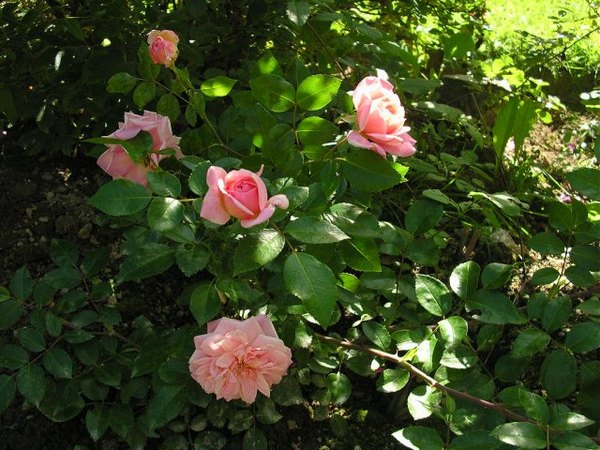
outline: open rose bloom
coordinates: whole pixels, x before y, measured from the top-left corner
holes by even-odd
[[[179,41],[179,38],[176,33],[170,30],[153,30],[148,35],[147,41],[149,46],[149,51],[152,61],[156,64],[160,64],[168,67],[174,64],[178,56],[178,52],[177,45]]]
[[[143,116],[130,112],[125,113],[124,122],[119,122],[119,129],[106,137],[128,140],[133,138],[143,131],[150,133],[152,140],[152,148],[153,152],[169,148],[174,150],[178,159],[184,156],[178,146],[180,138],[173,135],[169,118],[150,111],[144,111]],[[120,145],[113,144],[98,158],[97,163],[104,171],[115,179],[120,178],[125,178],[137,183],[147,186],[146,173],[155,170],[161,160],[169,156],[156,153],[151,154],[147,165],[136,164],[124,148]]]
[[[387,154],[403,157],[408,157],[415,153],[414,145],[416,141],[407,132],[411,129],[405,125],[405,112],[399,98],[394,92],[394,88],[387,80],[387,75],[384,71],[378,70],[377,75],[364,78],[358,85],[355,90],[350,92],[357,112],[357,118],[358,130],[351,131],[348,136],[348,142],[354,146],[371,150],[385,158]]]
[[[227,318],[223,318],[208,323],[207,334],[194,337],[195,350],[189,360],[189,368],[192,376],[207,393],[214,393],[218,399],[223,398],[228,401],[240,398],[247,403],[254,403],[258,390],[269,398],[271,386],[280,382],[291,363],[291,352],[278,337],[271,321],[265,314],[242,321]]]
[[[274,214],[276,207],[287,209],[289,205],[288,198],[284,195],[275,195],[269,199],[265,184],[260,177],[263,167],[256,173],[244,169],[233,170],[228,173],[223,168],[212,166],[207,170],[206,181],[209,189],[203,200],[200,216],[209,221],[221,225],[225,224],[233,216],[241,221],[242,227],[248,228],[266,221]]]

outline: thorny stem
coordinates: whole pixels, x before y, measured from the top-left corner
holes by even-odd
[[[462,399],[486,409],[491,409],[510,419],[521,422],[527,422],[535,425],[541,428],[547,428],[548,432],[553,431],[561,432],[560,430],[556,430],[545,424],[542,424],[534,420],[517,413],[499,404],[485,400],[467,393],[449,387],[442,384],[427,374],[395,354],[392,354],[373,348],[355,344],[347,340],[343,340],[328,336],[314,334],[322,342],[335,345],[373,355],[388,361],[398,364],[404,368],[417,378],[423,381],[430,386],[440,390],[455,398]],[[600,442],[600,438],[591,438],[596,442]]]

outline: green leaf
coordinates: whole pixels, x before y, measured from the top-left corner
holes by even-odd
[[[410,374],[407,370],[402,368],[396,369],[385,369],[381,374],[377,380],[376,385],[378,391],[386,393],[391,393],[399,391],[406,386],[410,378]]]
[[[346,263],[354,270],[368,272],[380,272],[381,270],[380,256],[378,247],[372,239],[358,237],[354,237],[350,240],[344,240],[340,246],[343,257]]]
[[[554,428],[565,431],[571,431],[587,427],[594,424],[594,421],[581,414],[563,410],[557,408],[553,408],[550,425]]]
[[[257,100],[271,111],[276,112],[283,112],[287,111],[293,107],[295,103],[295,94],[294,87],[284,79],[276,75],[270,74],[266,74],[250,80],[250,85],[252,93]]]
[[[106,405],[97,405],[92,409],[88,410],[85,419],[87,429],[94,441],[98,441],[108,429],[110,416],[110,408]]]
[[[443,316],[449,311],[452,306],[452,297],[449,290],[447,288],[442,282],[431,276],[418,274],[415,278],[415,288],[417,300],[422,307],[433,315],[439,316]]]
[[[563,253],[564,249],[564,244],[560,238],[554,233],[550,232],[544,232],[534,235],[529,241],[529,246],[534,250],[538,252],[543,255],[559,255]]]
[[[574,245],[570,253],[571,259],[576,265],[592,272],[600,271],[600,248],[590,245]]]
[[[594,322],[586,322],[573,325],[570,331],[567,333],[565,341],[566,346],[570,348],[573,352],[583,353],[595,350],[600,348],[600,323]]]
[[[158,113],[169,118],[172,123],[176,121],[180,113],[180,106],[178,100],[173,94],[167,93],[161,96],[157,103],[156,110]]]
[[[0,367],[2,367],[14,370],[18,369],[24,365],[28,363],[29,359],[27,352],[19,346],[11,344],[7,344],[0,346]]]
[[[118,276],[119,282],[127,281],[149,277],[166,271],[174,262],[174,249],[164,244],[148,244],[143,247],[139,248],[137,252],[127,257],[121,266]]]
[[[543,431],[533,424],[522,422],[512,422],[497,426],[490,434],[506,444],[507,444],[527,449],[542,449],[546,448],[546,437]]]
[[[243,439],[242,446],[243,450],[267,450],[268,446],[267,440],[263,432],[259,429],[255,427],[251,427],[245,434]]]
[[[126,179],[116,179],[104,185],[89,199],[88,203],[94,207],[109,215],[116,216],[130,215],[140,211],[146,207],[151,200],[152,196],[145,187]]]
[[[348,156],[342,160],[342,170],[349,183],[355,188],[369,192],[379,192],[392,187],[405,180],[404,175],[401,173],[385,159],[372,152],[362,149],[360,150],[352,150]]]
[[[439,410],[439,406],[442,396],[440,391],[429,386],[421,385],[414,389],[409,395],[407,399],[407,407],[414,420],[420,420],[431,416],[434,412]]]
[[[462,370],[463,369],[467,369],[475,366],[478,362],[478,357],[472,349],[463,345],[460,345],[453,349],[447,349],[444,351],[440,360],[440,364],[445,367]]]
[[[201,85],[201,89],[202,93],[208,97],[223,97],[228,95],[237,81],[226,76],[218,76],[204,81]]]
[[[558,450],[598,450],[600,447],[591,439],[589,437],[579,433],[573,432],[568,432],[552,437],[552,446]]]
[[[42,413],[55,422],[65,422],[72,419],[78,415],[84,407],[85,403],[80,394],[79,383],[74,380],[70,381],[58,383],[54,389],[48,389],[49,391],[40,404],[39,408]]]
[[[536,328],[528,328],[525,330],[520,332],[516,339],[513,341],[512,350],[511,349],[512,355],[516,358],[524,358],[529,357],[536,353],[544,351],[544,350],[550,341],[550,336],[543,331]]]
[[[11,296],[10,291],[6,288],[2,286],[0,286],[0,302],[3,302],[11,298]]]
[[[256,416],[259,421],[264,424],[273,424],[278,422],[283,416],[277,411],[275,403],[272,399],[261,395],[259,395],[256,400],[256,408],[257,406]]]
[[[60,348],[55,347],[45,352],[42,361],[46,370],[57,378],[71,378],[73,374],[73,363],[69,354]]]
[[[484,430],[470,430],[461,435],[454,437],[450,446],[450,450],[495,450],[502,444],[497,440],[490,436],[488,431]]]
[[[463,300],[469,299],[477,289],[480,272],[480,267],[475,261],[468,261],[463,263],[462,263],[455,267],[450,277],[450,286],[452,290],[457,296]]]
[[[510,301],[508,297],[503,294],[498,292],[481,289],[476,292],[471,299],[467,301],[465,306],[469,312],[478,310],[482,313],[474,318],[482,322],[501,325],[510,323],[513,324],[524,324],[527,320],[516,308],[514,304]]]
[[[444,343],[444,347],[449,350],[456,348],[467,336],[468,332],[468,325],[465,319],[459,316],[453,316],[438,322],[438,326],[440,334],[440,340]]]
[[[130,406],[126,404],[121,404],[117,403],[110,406],[109,415],[109,424],[111,429],[119,436],[124,439],[130,432],[134,424],[134,416]]]
[[[438,264],[440,257],[440,252],[438,247],[432,239],[415,239],[410,241],[406,248],[406,256],[416,263],[425,266],[435,266]]]
[[[190,277],[206,267],[210,258],[210,253],[204,246],[196,245],[187,248],[185,245],[181,245],[176,249],[175,258],[176,262],[181,271],[188,277]]]
[[[70,241],[58,239],[52,239],[49,253],[50,257],[56,265],[61,266],[67,265],[70,266],[76,266],[79,258],[79,250],[77,246]]]
[[[152,200],[148,209],[147,215],[148,225],[153,229],[160,232],[163,232],[171,230],[175,228],[182,222],[184,215],[184,206],[180,201],[169,197],[160,197]]]
[[[44,335],[41,331],[36,328],[30,327],[26,327],[21,329],[17,332],[17,336],[20,343],[24,348],[33,352],[40,352],[44,350],[46,346]]]
[[[238,275],[245,272],[261,267],[275,259],[281,252],[285,244],[285,239],[282,234],[277,231],[270,229],[264,229],[258,233],[249,235],[242,239],[235,251],[233,256],[234,270],[234,275]]]
[[[0,303],[0,330],[8,329],[18,322],[23,312],[23,307],[21,303],[14,299],[10,299]]]
[[[367,338],[380,348],[386,350],[390,346],[391,342],[391,338],[390,334],[387,329],[383,325],[372,321],[362,322],[362,329]]]
[[[549,333],[551,333],[561,328],[566,323],[570,316],[571,312],[571,303],[569,297],[565,296],[561,296],[547,301],[542,312],[542,324],[545,330]]]
[[[147,172],[147,180],[152,191],[158,195],[166,197],[178,197],[181,193],[181,184],[178,178],[174,174],[164,171]]]
[[[593,275],[585,268],[577,266],[571,266],[566,269],[565,274],[566,278],[573,284],[578,287],[589,287],[595,284],[596,281]]]
[[[45,396],[46,390],[46,385],[47,381],[43,370],[39,365],[32,363],[22,367],[17,374],[16,379],[18,389],[21,394],[30,403],[37,407]]]
[[[192,293],[190,299],[190,309],[200,327],[218,315],[221,310],[221,303],[215,287],[213,283],[202,283],[195,288]]]
[[[102,248],[98,248],[94,250],[85,256],[81,264],[81,269],[84,276],[88,278],[96,275],[99,271],[105,267],[109,259],[110,251],[106,246]]]
[[[287,7],[287,16],[298,28],[305,24],[307,20],[310,15],[310,7],[308,1],[304,0],[293,0],[288,2]]]
[[[23,266],[14,273],[9,285],[9,288],[14,298],[23,301],[28,299],[32,292],[33,286],[33,282],[29,272],[26,266]]]
[[[14,381],[13,377],[4,374],[0,374],[0,414],[2,414],[8,407],[12,401],[15,395],[16,391],[15,381]]]
[[[313,216],[305,216],[292,221],[286,226],[285,231],[300,242],[311,244],[326,244],[338,242],[350,238],[343,231],[331,223]]]
[[[206,105],[206,101],[202,93],[198,91],[190,92],[190,103],[192,106],[194,111],[201,117],[206,117],[205,110]]]
[[[544,424],[547,424],[549,419],[549,409],[544,399],[540,396],[524,389],[519,389],[518,392],[520,406],[524,409],[528,416],[533,419]]]
[[[315,111],[323,108],[331,102],[337,93],[341,83],[341,80],[330,75],[317,74],[319,75],[312,75],[303,80],[298,87],[296,95],[296,103],[302,108],[309,111]]]
[[[497,289],[503,287],[509,280],[512,274],[513,267],[514,266],[500,263],[489,263],[483,270],[481,277],[482,284],[485,289]]]
[[[556,399],[564,398],[571,394],[576,389],[576,379],[577,363],[573,356],[564,350],[556,350],[546,356],[542,364],[541,371],[541,382],[547,393],[551,398]]]
[[[133,93],[133,99],[135,104],[141,109],[147,104],[155,98],[156,92],[156,88],[155,84],[151,82],[145,81],[138,85],[135,89]]]
[[[593,200],[600,201],[600,170],[591,168],[579,168],[566,175],[567,180],[576,191],[588,197]]]
[[[128,73],[124,72],[119,73],[115,74],[109,79],[106,90],[110,93],[117,93],[126,94],[132,90],[137,83],[137,79]]]
[[[158,388],[155,395],[150,399],[146,411],[148,423],[148,428],[151,430],[165,425],[172,420],[177,417],[187,402],[187,393],[185,389],[185,385],[163,385]]]
[[[336,306],[337,290],[335,276],[329,267],[321,262],[311,255],[304,253],[292,253],[287,258],[284,265],[284,276],[285,284],[288,290],[302,300],[307,312],[312,315],[319,324],[325,328],[330,324],[332,314]]]
[[[206,181],[206,176],[207,172],[211,165],[211,161],[202,161],[195,166],[190,175],[188,179],[188,183],[191,191],[198,195],[204,195],[208,191],[208,187]]]
[[[409,426],[392,433],[392,436],[403,445],[412,450],[444,450],[445,447],[443,441],[435,430],[431,428],[420,426]]]
[[[339,132],[337,126],[327,120],[317,116],[310,116],[301,121],[296,130],[297,135],[300,141],[305,147],[314,146],[323,146],[323,144],[334,142],[336,136]],[[323,152],[327,151],[327,149],[323,147]]]
[[[441,219],[443,214],[443,206],[438,202],[427,199],[420,199],[413,203],[409,208],[406,214],[405,222],[406,230],[414,234],[422,234],[434,227]]]
[[[352,390],[352,386],[350,381],[344,374],[340,373],[330,373],[326,379],[326,387],[328,392],[331,396],[331,401],[336,404],[340,405],[346,402],[349,398],[351,394]]]
[[[551,284],[559,277],[560,273],[555,269],[550,267],[546,267],[536,271],[531,278],[530,283],[535,286]]]
[[[63,266],[49,272],[44,276],[43,281],[50,286],[57,289],[71,289],[77,286],[81,283],[82,277],[81,273],[75,268],[67,266]]]

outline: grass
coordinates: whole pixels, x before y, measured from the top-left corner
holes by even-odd
[[[569,71],[597,72],[600,65],[600,10],[592,5],[593,0],[487,0],[488,11],[487,19],[490,26],[489,39],[493,47],[499,47],[519,59],[527,58],[534,50],[548,63],[549,52],[557,57]],[[520,32],[526,32],[541,39],[527,39]]]

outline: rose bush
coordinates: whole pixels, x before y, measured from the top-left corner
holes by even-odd
[[[223,398],[226,400],[241,399],[247,403],[254,403],[258,391],[269,398],[271,386],[280,382],[291,364],[291,350],[280,340],[270,319],[264,314],[241,321],[227,318],[218,319],[207,324],[207,333],[194,338],[195,350],[189,360],[189,366],[192,377],[199,383],[206,392],[216,394],[217,399]]]
[[[243,169],[227,172],[219,167],[213,166],[208,169],[206,180],[209,190],[204,198],[200,216],[209,221],[221,225],[226,223],[232,217],[239,219],[243,228],[248,228],[266,221],[273,215],[276,207],[287,210],[289,202],[286,196],[280,194],[269,198],[265,184],[260,177],[263,167],[256,173]]]
[[[415,141],[407,132],[411,129],[405,125],[405,111],[393,87],[388,81],[387,73],[379,69],[376,76],[369,76],[363,79],[354,90],[349,92],[352,96],[353,103],[356,109],[358,130],[352,130],[348,136],[348,142],[357,147],[369,149],[384,157],[388,154],[404,157],[412,156],[416,151],[414,147]]]
[[[169,67],[174,64],[178,56],[178,50],[177,46],[179,42],[179,38],[177,34],[170,30],[153,30],[148,35],[147,41],[149,46],[149,52],[152,59],[155,64],[160,64]]]
[[[104,171],[115,179],[120,178],[125,178],[145,186],[147,185],[146,174],[156,169],[160,161],[169,156],[158,152],[167,149],[171,149],[175,152],[175,156],[178,160],[184,156],[179,147],[180,138],[173,135],[169,118],[151,111],[144,111],[143,116],[130,112],[125,113],[123,122],[119,122],[119,129],[107,136],[126,141],[135,137],[142,131],[148,132],[152,139],[151,152],[144,161],[137,163],[122,145],[116,144],[109,144],[107,150],[98,158],[97,163]]]

